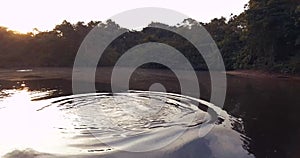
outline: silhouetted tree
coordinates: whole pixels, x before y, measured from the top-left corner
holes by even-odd
[[[190,43],[179,36],[169,31],[152,28],[156,26],[170,30],[176,30],[182,32],[189,33],[193,39],[200,38],[194,33],[198,28],[198,22],[192,19],[185,19],[182,23],[176,26],[169,26],[165,24],[154,22],[147,27],[140,31],[131,31],[122,28],[112,20],[107,20],[106,22],[96,21],[91,21],[86,24],[83,22],[79,22],[72,24],[65,20],[50,31],[40,31],[36,28],[33,33],[23,34],[19,34],[9,30],[4,27],[0,27],[0,67],[18,67],[61,66],[72,66],[78,49],[87,34],[94,28],[100,29],[104,33],[111,33],[124,29],[125,33],[115,40],[111,44],[106,50],[107,56],[102,59],[104,65],[109,66],[113,66],[114,62],[126,51],[136,45],[148,42],[159,42],[167,44],[181,51],[191,62],[196,69],[205,70],[207,69],[203,58],[196,53],[197,51]],[[234,15],[228,20],[223,17],[213,19],[208,23],[199,23],[205,27],[217,44],[223,57],[225,65],[227,70],[237,69],[254,68],[295,73],[299,72],[300,51],[300,8],[299,1],[293,0],[250,0],[249,4],[245,5],[245,11],[239,15]]]

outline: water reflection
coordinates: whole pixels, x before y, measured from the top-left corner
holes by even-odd
[[[42,96],[50,94],[52,92],[30,92],[27,86],[22,83],[20,89],[14,89],[2,90],[1,93],[3,97],[0,101],[0,105],[1,109],[0,112],[1,138],[1,145],[0,143],[1,152],[6,152],[10,150],[18,148],[23,149],[29,147],[27,146],[34,147],[38,147],[41,142],[39,138],[48,130],[44,128],[44,120],[38,120],[39,116],[35,112],[35,103],[31,101],[37,94]],[[51,138],[48,139],[51,140]]]
[[[191,102],[188,97],[158,93],[159,95],[149,98],[147,93],[127,93],[117,96],[118,104],[113,104],[117,101],[109,93],[87,94],[83,95],[55,97],[59,94],[62,95],[69,92],[62,93],[58,93],[62,89],[55,88],[51,89],[43,88],[29,88],[27,83],[23,82],[19,82],[14,88],[1,89],[0,110],[0,123],[1,127],[0,144],[0,156],[16,149],[22,150],[30,148],[43,153],[57,154],[69,156],[80,155],[84,157],[99,155],[106,157],[139,157],[143,156],[158,157],[195,157],[199,156],[210,157],[254,157],[244,149],[244,145],[250,140],[247,137],[237,131],[244,132],[241,120],[228,115],[225,111],[217,112],[221,115],[217,124],[213,131],[203,138],[199,138],[199,130],[205,122],[209,122],[211,116],[205,111],[198,108],[199,104],[195,104],[195,101]],[[159,147],[159,150],[149,152],[135,153],[120,151],[120,149],[130,149],[145,148],[152,145]],[[177,139],[177,134],[183,131],[183,129],[187,129],[186,133]],[[176,141],[171,143],[164,147],[166,142],[176,138]],[[93,136],[96,136],[102,140],[101,142]],[[184,99],[179,102],[179,98]],[[190,117],[194,118],[191,122]],[[240,130],[235,131],[235,128]]]
[[[298,116],[299,115],[300,107],[297,105],[300,101],[298,95],[300,91],[300,82],[291,80],[269,79],[251,79],[236,77],[228,77],[230,86],[228,89],[225,109],[235,116],[241,117],[243,118],[246,135],[252,139],[247,148],[258,157],[292,158],[296,158],[300,156],[299,150],[300,132],[300,120]]]

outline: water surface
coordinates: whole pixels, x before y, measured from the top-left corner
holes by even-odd
[[[173,93],[179,93],[177,80],[168,72],[150,70],[158,75],[151,78],[146,73],[142,73],[147,80],[139,77],[139,73],[134,74],[132,78],[136,80],[135,84],[131,84],[131,88],[145,90],[153,83],[160,81],[166,86],[166,90],[171,93],[151,93],[147,91],[132,91],[113,96],[109,92],[110,85],[102,81],[95,84],[99,92],[76,95],[71,95],[71,83],[69,79],[55,77],[51,79],[36,77],[40,75],[33,70],[17,73],[35,73],[35,75],[25,74],[32,77],[19,80],[0,80],[1,89],[0,96],[0,123],[1,127],[0,144],[0,156],[11,152],[7,157],[15,157],[20,154],[53,156],[82,157],[91,157],[101,155],[105,157],[193,157],[297,157],[299,146],[299,120],[297,116],[299,109],[298,105],[299,82],[282,79],[271,80],[267,79],[245,78],[233,76],[228,76],[228,90],[224,110],[219,109],[204,101],[209,99],[209,79],[205,73],[199,73],[200,79],[201,96],[202,100],[179,95]],[[215,126],[205,137],[200,137],[206,126],[213,119]],[[150,152],[147,148],[158,149]],[[139,153],[127,151],[144,151]]]

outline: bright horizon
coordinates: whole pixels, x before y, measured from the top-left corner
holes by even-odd
[[[244,5],[250,0],[229,0],[225,1],[215,0],[206,1],[202,0],[200,2],[195,0],[175,1],[177,0],[130,0],[124,1],[116,0],[112,0],[101,2],[94,0],[87,0],[80,2],[76,2],[67,0],[63,1],[55,0],[46,0],[41,3],[41,1],[35,0],[20,1],[16,0],[6,0],[2,2],[2,7],[0,11],[0,14],[6,16],[0,16],[0,26],[6,27],[10,30],[13,30],[22,33],[32,32],[34,27],[41,31],[52,30],[57,24],[61,24],[64,19],[72,23],[82,21],[86,23],[92,20],[95,21],[105,21],[116,14],[128,10],[143,7],[158,7],[175,10],[188,16],[200,22],[208,22],[214,18],[219,18],[222,16],[229,18],[231,13],[237,15],[244,11]]]

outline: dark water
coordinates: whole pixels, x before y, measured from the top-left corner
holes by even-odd
[[[177,151],[188,149],[184,152],[193,153],[194,150],[200,154],[196,155],[180,155],[184,157],[201,157],[201,155],[205,157],[247,157],[296,158],[300,157],[300,120],[299,116],[300,110],[300,100],[299,95],[300,89],[300,85],[299,81],[292,81],[284,79],[255,79],[232,76],[228,76],[228,83],[226,101],[223,109],[229,114],[230,126],[225,128],[230,128],[229,132],[224,132],[221,127],[216,127],[206,138],[210,143],[210,148],[207,148],[203,140],[197,144],[197,140],[192,140],[202,149],[193,149],[188,144]],[[28,92],[37,93],[37,97],[31,97],[31,100],[42,101],[72,95],[72,90],[71,81],[63,79],[37,79],[39,80],[17,81],[12,81],[0,80],[1,87],[0,98],[3,100],[17,92],[8,90],[24,90],[24,86]],[[179,93],[176,79],[172,79],[172,77],[167,78],[167,83],[165,78],[154,78],[147,80],[143,80],[139,83],[130,85],[132,89],[139,89],[143,90],[149,88],[149,85],[158,81],[165,82],[165,85],[168,92]],[[209,79],[204,79],[200,81],[201,89],[201,98],[205,100],[209,100]],[[110,85],[106,83],[96,83],[97,90],[100,92],[110,92]],[[61,107],[73,106],[74,100],[67,100]],[[107,148],[86,150],[89,152],[112,150]],[[88,126],[96,130],[98,126]],[[6,109],[4,104],[0,109],[1,110]],[[81,146],[80,149],[86,149],[86,146]],[[82,132],[85,128],[78,127]],[[138,77],[137,73],[134,77]]]
[[[300,92],[300,85],[299,81],[294,81],[274,79],[250,79],[235,77],[228,77],[228,89],[225,108],[228,112],[235,116],[243,118],[246,135],[252,139],[248,147],[250,152],[254,153],[256,157],[282,157],[295,158],[300,157],[299,148],[300,150],[300,120],[299,116],[300,108],[300,100],[299,96]]]

